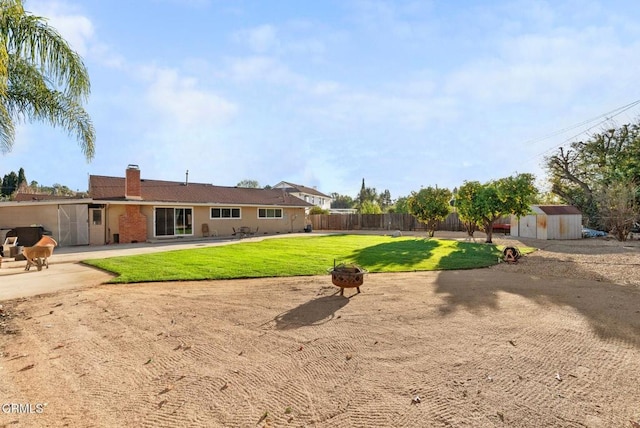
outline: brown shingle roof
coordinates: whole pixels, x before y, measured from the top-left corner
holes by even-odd
[[[537,207],[544,213],[548,215],[555,215],[576,214],[582,214],[580,210],[576,206],[562,205],[542,205]]]
[[[236,187],[215,186],[210,184],[198,183],[190,183],[186,185],[181,182],[176,182],[141,179],[141,193],[142,201],[152,202],[205,203],[214,204],[276,206],[291,206],[306,207],[312,205],[297,198],[280,189],[260,189]],[[94,200],[100,200],[125,201],[125,178],[116,177],[98,176],[91,175],[89,193]]]

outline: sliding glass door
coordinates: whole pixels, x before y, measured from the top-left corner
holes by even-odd
[[[175,235],[193,235],[192,220],[192,208],[176,208],[174,212],[175,224]]]
[[[155,208],[155,236],[175,236],[192,235],[193,231],[192,220],[193,222],[192,208]]]

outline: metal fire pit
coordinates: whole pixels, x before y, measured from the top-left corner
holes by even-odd
[[[331,274],[333,284],[341,288],[340,295],[344,295],[344,288],[356,288],[358,293],[360,293],[360,287],[363,283],[364,279],[364,274],[368,272],[361,267],[355,264],[345,264],[343,263],[338,265],[334,265],[334,267],[329,269],[329,273]]]

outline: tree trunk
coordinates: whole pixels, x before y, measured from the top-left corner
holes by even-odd
[[[476,229],[476,224],[470,221],[463,223],[468,236],[472,238]]]
[[[485,222],[485,227],[486,239],[485,243],[492,243],[493,224],[493,220],[492,222]]]
[[[434,237],[437,225],[437,221],[434,221],[432,220],[427,223],[428,235],[430,237]]]

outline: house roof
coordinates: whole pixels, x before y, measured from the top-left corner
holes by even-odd
[[[287,187],[279,187],[283,188],[289,192],[299,193],[303,193],[318,196],[327,198],[331,198],[330,196],[323,193],[314,188],[312,188],[301,185],[290,183],[291,182],[282,181],[276,186],[284,185]]]
[[[563,205],[540,205],[536,207],[541,210],[544,214],[551,215],[565,215],[569,214],[574,215],[582,215],[581,211],[575,206]]]
[[[45,201],[64,200],[80,200],[84,198],[81,196],[55,195],[48,194],[30,193],[17,193],[14,198],[14,201],[19,202]]]
[[[277,206],[306,207],[312,205],[288,193],[282,189],[260,189],[236,187],[215,186],[211,184],[201,183],[189,183],[142,179],[140,180],[141,200],[149,202],[184,203],[200,203],[207,204]],[[89,193],[94,201],[125,201],[125,178],[91,175],[89,181]]]

